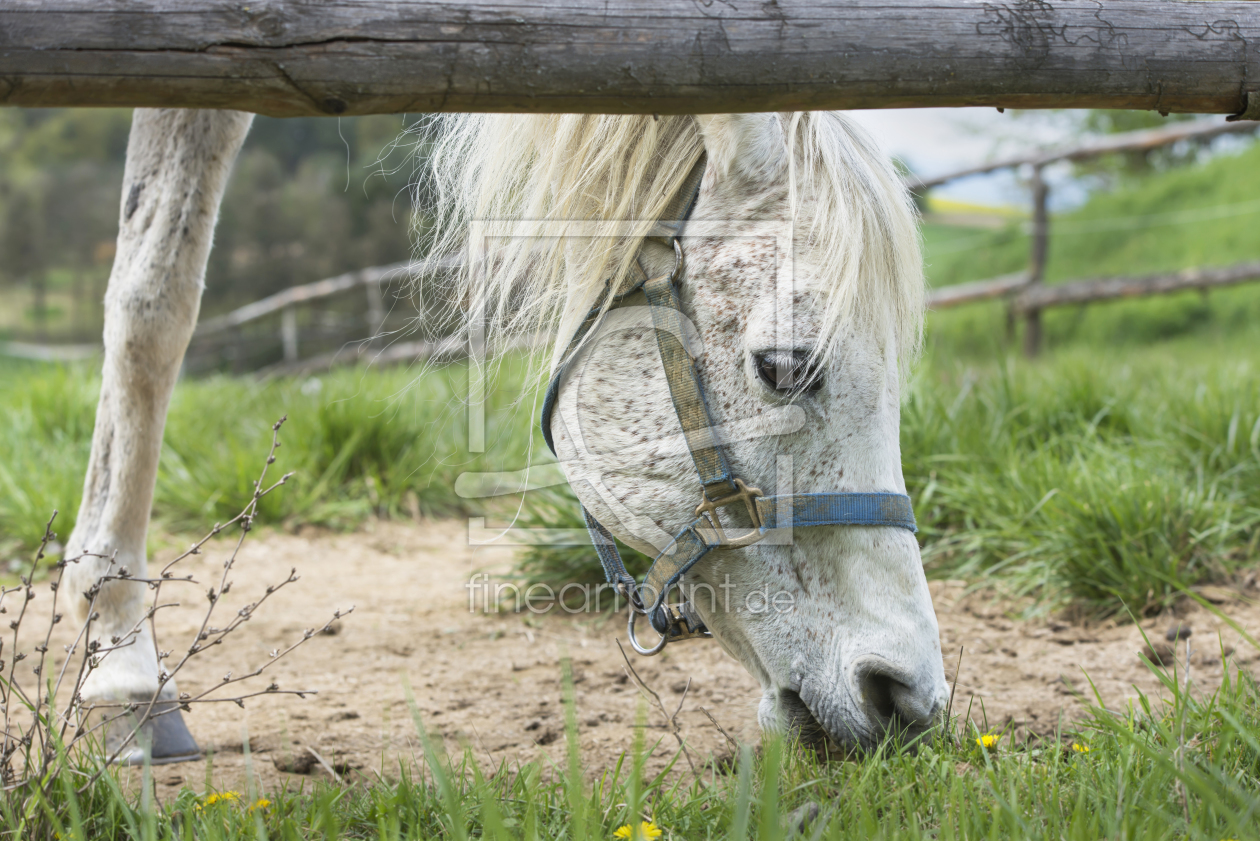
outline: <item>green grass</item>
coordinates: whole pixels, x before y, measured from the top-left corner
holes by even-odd
[[[1200,265],[1222,265],[1260,258],[1260,243],[1255,235],[1260,219],[1260,144],[1254,144],[1239,153],[1220,156],[1201,165],[1175,169],[1138,180],[1125,181],[1117,189],[1094,194],[1086,204],[1072,212],[1052,215],[1046,282],[1111,275],[1141,274]],[[925,233],[929,278],[935,287],[1022,270],[1027,264],[1029,241],[1022,219],[1001,230],[951,229],[934,226]]]
[[[477,500],[462,500],[453,489],[460,472],[517,468],[530,443],[529,407],[519,403],[523,381],[522,366],[510,364],[500,371],[487,400],[486,454],[469,454],[466,436],[467,369],[460,364],[418,375],[400,368],[381,371],[343,370],[324,376],[261,383],[247,378],[216,377],[179,383],[169,412],[154,503],[154,516],[166,529],[202,530],[237,513],[249,493],[275,419],[289,416],[278,464],[295,475],[288,493],[263,500],[263,517],[271,523],[309,523],[349,529],[369,516],[450,515],[476,510]],[[0,518],[0,546],[13,554],[36,546],[51,509],[59,508],[58,530],[64,537],[73,526],[90,446],[99,382],[92,367],[11,365],[0,378]]]
[[[1033,363],[1013,355],[1000,306],[980,305],[930,316],[928,352],[905,393],[901,433],[904,471],[915,505],[929,575],[987,583],[1031,597],[1035,611],[1069,606],[1089,614],[1157,611],[1196,584],[1228,577],[1254,559],[1260,522],[1260,289],[1242,288],[1048,313],[1048,354]],[[823,805],[817,838],[1260,838],[1260,693],[1242,674],[1209,700],[1189,700],[1166,683],[1171,706],[1145,701],[1118,714],[1098,706],[1072,740],[1091,748],[1080,754],[1053,740],[981,750],[970,733],[908,751],[891,747],[855,762],[825,763],[767,741],[763,755],[745,757],[734,776],[674,774],[643,780],[639,746],[616,772],[595,781],[577,765],[478,769],[470,756],[413,770],[382,769],[387,780],[368,786],[268,793],[271,806],[251,811],[238,802],[199,803],[185,790],[172,808],[157,810],[108,776],[77,799],[55,786],[46,807],[13,796],[0,801],[0,823],[13,838],[35,837],[30,819],[43,814],[61,838],[606,838],[635,816],[651,816],[670,838],[784,837],[779,817],[810,801]],[[351,528],[368,516],[443,515],[508,510],[500,503],[462,499],[453,488],[461,472],[521,468],[527,452],[546,457],[530,416],[526,377],[509,365],[491,390],[486,453],[470,454],[465,440],[464,367],[436,371],[342,371],[318,378],[261,382],[226,378],[182,381],[171,408],[153,512],[165,528],[200,530],[237,512],[249,490],[275,418],[289,415],[278,466],[296,472],[290,488],[264,500],[264,522]],[[1096,200],[1056,222],[1083,223],[1054,237],[1049,280],[1232,262],[1260,257],[1253,213],[1145,230],[1115,228],[1114,219],[1180,207],[1244,203],[1260,188],[1260,147],[1240,156],[1162,175]],[[82,486],[98,386],[90,367],[39,367],[5,363],[0,384],[0,552],[6,558],[33,548],[50,509],[60,508],[59,532],[68,533]],[[925,237],[933,284],[975,279],[1022,268],[1027,242],[1017,231],[928,231]],[[521,574],[557,583],[599,579],[598,566],[587,549],[551,547],[525,554]],[[555,491],[531,494],[522,525],[579,526],[571,496]]]
[[[904,397],[901,434],[904,473],[916,507],[929,575],[989,582],[1035,597],[1040,610],[1071,603],[1089,613],[1158,610],[1176,598],[1179,588],[1227,578],[1252,559],[1260,531],[1260,346],[1253,334],[1231,331],[1212,342],[1190,337],[1159,345],[1113,349],[1103,359],[1090,347],[1063,348],[1034,363],[1003,354],[995,361],[931,356],[920,366]],[[457,366],[418,378],[404,371],[342,372],[321,378],[318,393],[308,380],[258,382],[220,378],[181,382],[172,405],[154,507],[156,519],[170,530],[200,530],[237,512],[251,485],[271,421],[289,415],[278,466],[296,473],[286,494],[264,500],[266,522],[352,528],[366,517],[505,512],[502,502],[462,499],[454,492],[456,477],[463,472],[522,468],[532,443],[535,459],[546,454],[520,397],[523,380],[509,369],[492,392],[487,453],[468,454],[461,396],[466,372]],[[58,531],[69,534],[90,440],[96,382],[86,368],[31,368],[0,380],[7,434],[0,439],[0,530],[12,556],[33,546],[51,509],[61,509]],[[539,547],[523,555],[523,575],[553,584],[599,581],[600,569],[588,547]],[[568,493],[529,493],[522,526],[581,527],[577,507]],[[640,573],[647,559],[626,553]]]
[[[1000,577],[1008,587],[1038,596],[1048,608],[1070,599],[1092,612],[1151,611],[1168,605],[1183,587],[1226,577],[1253,558],[1260,520],[1260,395],[1255,378],[1260,356],[1249,352],[1224,363],[1215,348],[1185,343],[1118,354],[1101,364],[1094,350],[1063,351],[1036,365],[1010,359],[986,369],[935,362],[923,368],[909,390],[902,412],[903,459],[908,486],[915,501],[929,573],[970,579]]]
[[[1162,345],[1114,350],[1102,363],[1092,348],[1064,348],[1035,363],[1004,355],[997,361],[928,359],[921,365],[904,396],[901,435],[904,472],[913,499],[930,576],[985,580],[1036,598],[1042,610],[1071,603],[1091,613],[1158,610],[1177,597],[1178,588],[1226,578],[1252,559],[1260,530],[1260,344],[1236,333],[1213,342],[1185,339]],[[467,453],[462,395],[466,371],[457,366],[415,378],[405,371],[345,371],[321,378],[317,393],[308,379],[262,383],[224,378],[186,381],[178,385],[168,424],[154,508],[156,519],[170,530],[199,530],[235,514],[251,486],[272,420],[289,415],[278,466],[296,474],[285,494],[263,500],[265,522],[352,528],[368,516],[450,515],[504,511],[503,504],[458,497],[454,482],[461,472],[522,468],[531,443],[537,459],[545,453],[521,397],[522,379],[513,369],[504,372],[492,394],[486,453]],[[69,534],[91,436],[96,381],[86,368],[31,368],[0,380],[8,432],[0,441],[0,528],[13,553],[30,550],[52,508],[61,509],[58,531]],[[599,581],[601,573],[588,547],[538,547],[523,556],[523,575],[554,584]],[[521,526],[581,527],[576,505],[567,492],[531,492]],[[626,553],[640,573],[647,559]]]
[[[1052,215],[1046,283],[1107,276],[1148,274],[1198,266],[1219,266],[1260,259],[1260,144],[1253,144],[1239,153],[1220,156],[1204,164],[1172,170],[1138,180],[1125,181],[1114,191],[1098,193],[1076,211]],[[1201,295],[1195,292],[1145,300],[1048,310],[1044,317],[1044,334],[1048,348],[1081,345],[1101,350],[1140,346],[1179,337],[1214,338],[1222,332],[1243,331],[1260,319],[1260,286],[1253,285]],[[925,226],[925,257],[930,285],[938,287],[1020,271],[1027,268],[1030,243],[1022,222],[1014,222],[1005,229],[993,231]],[[999,305],[965,307],[934,314],[928,336],[931,355],[953,358],[962,355],[990,356],[1005,344],[1005,317]]]
[[[558,766],[537,763],[481,769],[472,749],[449,760],[433,747],[416,715],[419,740],[427,749],[418,766],[388,769],[371,785],[340,787],[325,782],[304,790],[259,793],[240,792],[210,801],[185,789],[169,807],[153,807],[142,792],[125,791],[110,773],[80,796],[67,784],[51,786],[47,799],[12,797],[0,803],[0,835],[32,840],[55,834],[58,839],[337,839],[609,839],[618,828],[650,819],[667,839],[950,839],[973,838],[1070,839],[1240,839],[1260,837],[1260,696],[1252,680],[1239,672],[1210,697],[1194,699],[1178,690],[1180,676],[1164,676],[1165,702],[1143,697],[1122,712],[1095,706],[1075,729],[1047,740],[1014,743],[1009,735],[973,726],[936,732],[913,750],[893,743],[853,761],[820,762],[814,755],[767,738],[759,755],[744,747],[730,774],[705,765],[694,775],[676,755],[672,767],[652,777],[643,773],[645,752],[665,750],[657,731],[640,727],[632,749],[609,771],[595,777],[579,765],[572,685],[565,681],[570,761]],[[794,837],[786,820],[817,804],[818,816]],[[1001,736],[993,747],[980,747],[977,737],[988,732]]]

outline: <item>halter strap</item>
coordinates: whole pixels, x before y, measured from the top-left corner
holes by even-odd
[[[640,260],[635,262],[635,283],[603,306],[611,293],[609,284],[577,329],[547,386],[541,413],[541,428],[548,447],[555,455],[551,424],[560,383],[576,350],[605,311],[621,306],[630,295],[642,290],[648,299],[663,367],[675,410],[702,486],[702,500],[693,519],[654,560],[641,586],[627,570],[612,534],[583,507],[583,516],[607,580],[621,590],[630,602],[629,635],[634,649],[642,654],[657,654],[667,642],[711,636],[687,598],[677,605],[665,604],[665,598],[687,572],[712,549],[753,545],[773,529],[836,525],[890,527],[917,532],[911,501],[905,494],[878,492],[812,493],[766,496],[733,475],[708,410],[694,360],[682,342],[682,313],[675,283],[682,269],[681,230],[696,204],[707,158],[702,154],[646,239],[674,249],[677,257],[672,273],[648,279]],[[753,522],[753,530],[737,539],[725,535],[717,509],[742,502]],[[634,637],[635,618],[642,612],[662,638],[654,648],[643,648]]]
[[[757,531],[762,538],[773,529],[839,525],[852,526],[895,527],[918,532],[910,498],[904,494],[873,492],[828,492],[756,497],[755,504],[761,523]],[[651,596],[652,602],[644,605],[655,629],[663,634],[665,630],[657,625],[660,603],[686,572],[710,551],[724,545],[707,516],[699,516],[678,533],[670,544],[655,560],[639,590]]]
[[[659,351],[675,410],[706,497],[711,500],[737,493],[726,458],[718,441],[695,366],[694,359],[683,344],[683,319],[672,273],[648,280],[643,286],[653,319]]]

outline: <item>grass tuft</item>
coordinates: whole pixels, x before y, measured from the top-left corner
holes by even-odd
[[[44,805],[62,839],[265,839],[346,838],[399,839],[480,837],[489,839],[612,838],[619,829],[649,823],[666,839],[951,839],[991,837],[1031,839],[1188,838],[1198,841],[1256,837],[1260,828],[1260,692],[1251,676],[1237,669],[1215,693],[1185,692],[1183,675],[1160,671],[1163,699],[1141,696],[1122,711],[1092,705],[1082,723],[1051,738],[1020,742],[1004,737],[985,748],[975,744],[983,732],[958,723],[910,749],[893,743],[852,761],[822,761],[815,755],[767,737],[759,754],[744,745],[733,776],[706,771],[642,780],[643,756],[662,747],[644,741],[637,727],[633,755],[602,776],[584,768],[551,769],[534,762],[515,768],[480,769],[471,751],[453,759],[426,740],[427,773],[418,777],[408,767],[366,786],[344,786],[325,781],[303,791],[284,790],[257,797],[219,793],[200,797],[184,789],[168,807],[153,806],[112,771],[79,796],[72,785],[50,789]],[[0,806],[0,837],[15,837],[17,815]],[[815,813],[800,835],[796,822]]]

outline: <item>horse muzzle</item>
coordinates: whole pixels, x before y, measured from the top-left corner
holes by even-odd
[[[942,721],[948,699],[948,691],[939,674],[915,674],[876,655],[865,655],[854,660],[841,676],[831,680],[820,675],[803,678],[798,689],[786,688],[779,692],[780,723],[804,744],[818,748],[834,746],[842,752],[871,750],[891,738],[905,744],[916,742]]]

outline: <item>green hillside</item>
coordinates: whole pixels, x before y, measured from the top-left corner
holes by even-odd
[[[1239,153],[1222,155],[1206,163],[1127,180],[1112,191],[1096,193],[1081,209],[1052,217],[1047,279],[1049,283],[1103,276],[1143,274],[1202,265],[1225,265],[1260,258],[1260,143]],[[1192,292],[1162,298],[1054,310],[1046,315],[1046,333],[1050,347],[1067,344],[1132,345],[1192,334],[1216,340],[1248,332],[1260,316],[1260,287],[1242,287],[1203,294]],[[1018,271],[1026,267],[1030,240],[1019,221],[997,231],[926,226],[924,238],[929,284],[943,286]],[[1004,344],[1005,315],[999,304],[935,313],[929,323],[929,346],[951,355],[990,355]]]

